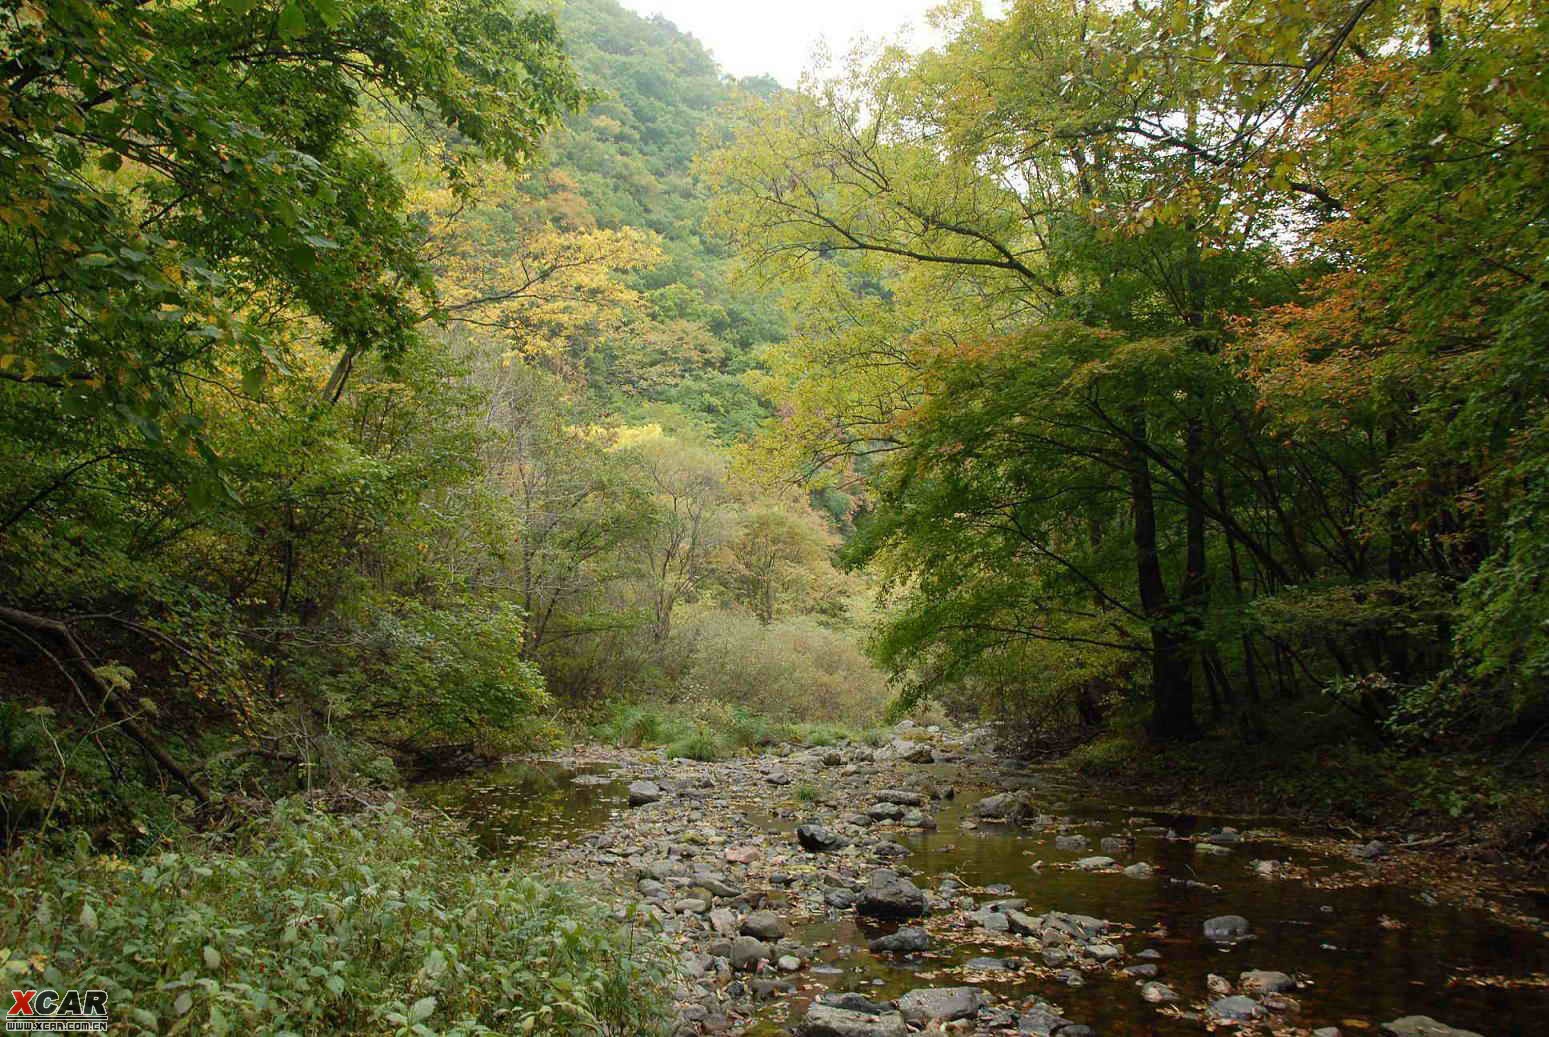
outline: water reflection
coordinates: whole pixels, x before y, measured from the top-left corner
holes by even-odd
[[[626,803],[624,787],[604,765],[573,767],[545,761],[515,761],[470,775],[427,780],[415,785],[415,794],[421,800],[467,822],[481,850],[492,856],[520,856],[548,846],[568,841],[603,827],[613,811]]]

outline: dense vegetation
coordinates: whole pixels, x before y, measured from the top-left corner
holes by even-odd
[[[1210,724],[1261,740],[1277,703],[1318,693],[1380,739],[1425,750],[1476,737],[1524,742],[1546,721],[1541,468],[1545,463],[1545,101],[1543,18],[1524,4],[1280,4],[1255,1],[1215,7],[1166,2],[1129,9],[1019,2],[1003,21],[954,8],[946,46],[918,56],[890,49],[859,59],[814,89],[754,108],[734,143],[711,162],[718,226],[765,273],[776,271],[803,300],[795,334],[771,354],[768,389],[788,415],[768,450],[831,478],[867,480],[876,504],[851,552],[887,575],[897,604],[876,647],[911,699],[948,694],[1037,722],[1102,724],[1113,707],[1140,696],[1154,740],[1190,739]]]
[[[1541,11],[1517,0],[1101,5],[1016,1],[1001,19],[948,3],[934,50],[873,49],[793,90],[724,77],[694,39],[606,0],[567,2],[555,15],[504,0],[245,0],[229,3],[0,0],[0,811],[7,890],[0,931],[11,972],[100,960],[118,934],[167,926],[165,983],[104,972],[146,1015],[246,1028],[519,1027],[649,1033],[654,953],[598,935],[588,903],[449,850],[430,863],[414,855],[419,825],[384,796],[403,766],[538,747],[584,731],[703,758],[793,737],[826,743],[929,700],[1036,744],[1074,745],[1087,772],[1250,784],[1288,799],[1375,811],[1384,795],[1452,818],[1522,800],[1522,841],[1548,836],[1539,735],[1549,727],[1549,268],[1549,40]],[[263,957],[324,894],[366,912],[288,956],[289,974]],[[541,945],[588,964],[559,987],[501,966]],[[48,916],[80,918],[70,946],[39,944]],[[258,882],[286,892],[288,916],[243,896]],[[371,946],[348,977],[332,965],[350,940]],[[358,871],[401,873],[391,905]],[[392,919],[407,910],[459,930],[438,935]],[[164,919],[168,883],[187,892],[189,914]],[[499,927],[447,921],[506,904]]]

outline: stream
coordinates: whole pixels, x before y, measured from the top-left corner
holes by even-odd
[[[979,988],[970,1004],[905,1003],[910,1022],[938,1033],[1151,1035],[1194,1034],[1241,1025],[1244,1032],[1445,1035],[1469,1031],[1490,1036],[1549,1034],[1549,944],[1542,927],[1509,923],[1483,906],[1458,905],[1455,889],[1432,888],[1422,853],[1373,846],[1362,861],[1265,819],[1183,816],[1115,801],[1071,785],[1064,774],[975,754],[971,744],[940,735],[933,741],[896,739],[891,747],[805,750],[715,763],[665,760],[656,752],[601,749],[565,761],[527,762],[415,786],[418,797],[467,822],[485,854],[597,882],[617,896],[650,903],[678,941],[688,973],[680,993],[681,1033],[891,1035],[889,1002],[919,988]],[[925,918],[880,918],[866,913],[867,883],[884,867],[924,890]],[[868,949],[869,942],[905,926],[927,929],[929,948],[908,953]],[[816,822],[845,847],[811,854],[798,845],[795,828]],[[1207,939],[1206,920],[1241,915],[1250,929],[1240,940]],[[1020,823],[979,817],[981,800],[1009,792]],[[865,996],[821,1015],[812,1004],[845,991]],[[1542,899],[1507,895],[1507,907],[1527,916],[1542,911]],[[1410,857],[1407,882],[1389,880],[1378,864]],[[1104,924],[1099,932],[1055,932],[1068,916]],[[918,799],[919,809],[884,802]]]

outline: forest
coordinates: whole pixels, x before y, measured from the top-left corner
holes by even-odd
[[[0,964],[16,985],[105,986],[124,1032],[667,1034],[673,963],[587,891],[485,861],[450,820],[420,812],[402,792],[419,774],[597,742],[708,764],[771,747],[879,744],[896,722],[991,729],[1000,753],[1202,806],[1404,825],[1541,869],[1549,832],[1549,19],[1522,0],[1145,0],[1139,3],[950,0],[931,14],[936,43],[860,42],[789,86],[727,75],[693,36],[605,0],[0,0],[0,904]]]

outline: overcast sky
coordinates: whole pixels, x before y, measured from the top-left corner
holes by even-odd
[[[769,73],[785,86],[795,86],[802,70],[810,64],[813,44],[825,38],[836,54],[843,54],[852,40],[859,34],[875,39],[892,35],[903,26],[914,25],[910,41],[917,46],[931,43],[923,15],[941,0],[621,0],[623,5],[644,15],[661,14],[706,45],[724,70],[739,77]],[[989,10],[999,10],[999,3],[992,0],[984,5]]]

